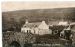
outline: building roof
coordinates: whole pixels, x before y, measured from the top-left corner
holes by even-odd
[[[26,23],[22,26],[25,27],[31,28],[38,27],[40,29],[49,29],[49,26],[44,22],[46,21],[41,21],[43,22],[38,22],[30,23]]]
[[[43,22],[37,27],[40,29],[49,29],[49,27],[46,23],[45,21],[41,21]]]
[[[62,21],[61,22],[60,21],[58,25],[68,25],[68,22]]]
[[[31,28],[39,26],[41,23],[42,22],[36,22],[34,23],[28,23],[23,25],[23,27],[27,27]]]
[[[75,25],[75,22],[71,22],[73,23],[70,23],[70,25]]]

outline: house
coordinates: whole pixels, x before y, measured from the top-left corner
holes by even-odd
[[[73,38],[72,39],[73,42],[71,43],[75,44],[75,22],[71,22],[70,24],[72,33]]]
[[[21,32],[31,33],[36,34],[42,35],[47,34],[51,34],[52,30],[50,30],[48,25],[47,25],[45,21],[39,22],[29,23],[27,20],[21,29]]]
[[[66,28],[64,28],[64,29],[60,34],[61,37],[68,40],[71,39],[73,39],[73,33],[74,33],[71,28],[71,25],[70,25]]]
[[[21,27],[21,32],[30,33],[34,33],[34,24],[33,23],[29,23],[26,19],[26,21],[22,28]]]
[[[66,21],[61,21],[57,24],[59,25],[68,26],[68,22]]]
[[[70,23],[71,29],[71,31],[75,32],[75,22],[71,22],[73,23]]]
[[[50,30],[48,25],[47,25],[45,21],[42,21],[40,25],[38,26],[39,32],[39,34],[51,34],[52,32],[52,30]]]

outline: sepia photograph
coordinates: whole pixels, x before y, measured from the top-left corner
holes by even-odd
[[[50,1],[50,2],[48,1],[44,2],[46,1],[40,2],[42,1],[34,2],[20,1],[22,2],[1,2],[1,4],[2,10],[1,8],[2,14],[2,46],[5,47],[75,47],[75,2],[71,1]]]

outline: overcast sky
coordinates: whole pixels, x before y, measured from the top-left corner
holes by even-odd
[[[49,8],[47,9],[56,8],[62,8],[75,7],[75,2],[2,2],[2,11],[10,11],[21,10],[25,9],[23,10],[32,9],[46,9]]]

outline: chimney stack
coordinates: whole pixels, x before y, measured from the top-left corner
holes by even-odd
[[[28,24],[29,23],[27,19],[26,18],[25,24]]]

